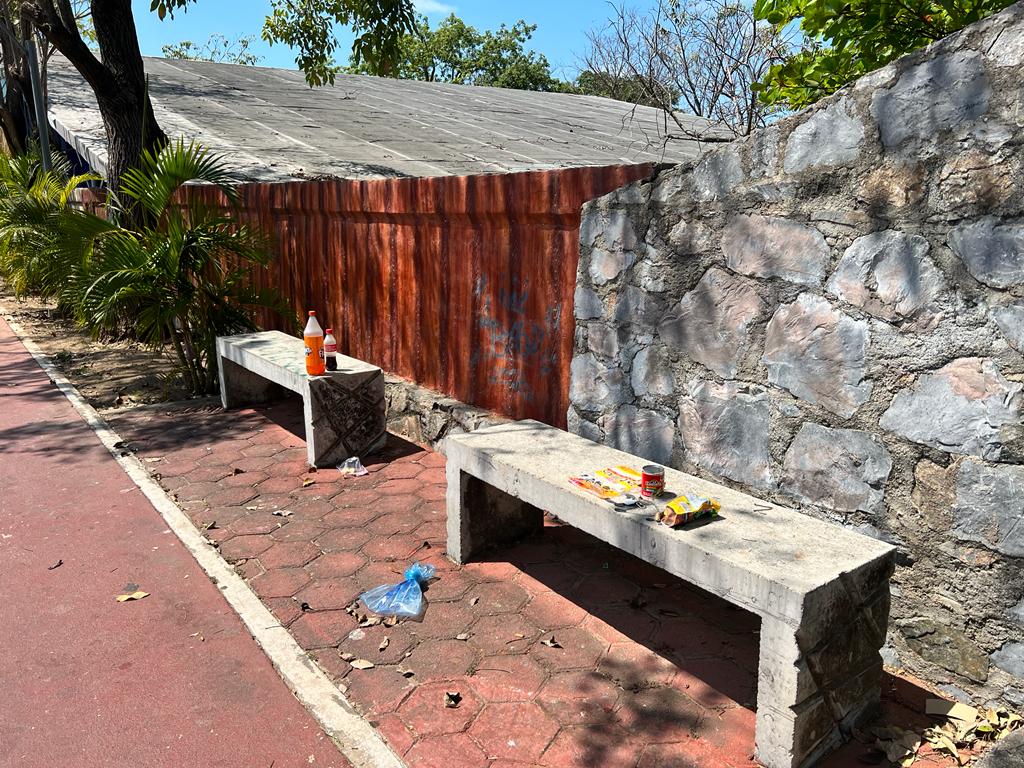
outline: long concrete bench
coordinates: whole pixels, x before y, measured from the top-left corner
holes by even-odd
[[[720,518],[674,530],[655,520],[652,506],[622,512],[569,482],[570,476],[615,465],[642,466],[641,459],[534,421],[519,421],[446,439],[448,556],[459,564],[483,549],[506,544],[543,526],[543,511],[761,617],[756,728],[756,758],[769,768],[808,766],[843,741],[878,705],[882,667],[879,651],[885,639],[889,608],[889,580],[894,567],[894,549],[885,543],[674,470],[666,469],[666,493],[692,493],[717,498],[722,504]]]
[[[306,374],[303,341],[277,330],[217,338],[217,351],[222,405],[225,409],[272,400],[283,394],[282,388],[300,394],[304,403],[304,417],[308,462],[314,466],[326,466],[337,463],[351,456],[364,456],[382,447],[386,438],[386,423],[383,374],[380,368],[356,359],[338,355],[338,371],[329,371],[324,376],[311,377]]]

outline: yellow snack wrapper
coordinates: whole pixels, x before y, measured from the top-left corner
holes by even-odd
[[[702,517],[713,517],[717,515],[721,506],[719,500],[696,496],[679,495],[668,502],[664,508],[658,511],[657,518],[661,522],[674,528],[680,527]]]

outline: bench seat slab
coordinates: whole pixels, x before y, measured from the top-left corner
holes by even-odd
[[[386,440],[384,377],[380,368],[346,356],[338,356],[339,369],[317,377],[309,377],[305,371],[303,341],[276,330],[218,338],[217,345],[221,398],[224,409],[269,401],[280,396],[283,390],[290,390],[302,396],[308,461],[312,466],[326,466],[337,463],[351,456],[365,456],[381,448]]]
[[[521,420],[447,438],[448,557],[461,564],[482,550],[504,544],[543,525],[541,509],[550,511],[561,520],[762,617],[756,729],[757,758],[769,768],[803,768],[838,745],[878,706],[882,668],[879,651],[885,640],[889,606],[888,582],[894,568],[894,549],[888,544],[672,469],[666,469],[666,497],[683,492],[715,497],[722,503],[721,518],[675,531],[655,521],[650,507],[622,512],[569,483],[569,476],[621,464],[637,467],[641,459],[536,422]]]

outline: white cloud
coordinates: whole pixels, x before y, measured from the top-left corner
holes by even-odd
[[[420,13],[429,15],[434,14],[446,15],[457,11],[456,7],[436,0],[414,0],[415,9]]]

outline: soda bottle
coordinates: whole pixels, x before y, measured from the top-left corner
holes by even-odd
[[[336,371],[338,367],[337,360],[337,343],[331,328],[327,328],[324,340],[324,345],[326,368],[329,371]]]
[[[311,376],[317,376],[325,374],[324,341],[324,334],[317,320],[315,311],[309,311],[309,317],[303,335],[305,350],[305,362],[307,374]]]

